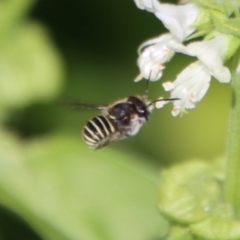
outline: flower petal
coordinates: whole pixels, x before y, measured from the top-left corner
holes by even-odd
[[[162,4],[155,0],[152,1],[154,12],[154,14],[162,21],[165,26],[172,34],[175,38],[181,42],[188,36],[195,31],[195,28],[192,26],[197,17],[199,13],[199,8],[194,4],[190,3],[182,5]]]
[[[155,81],[159,79],[162,75],[162,71],[165,67],[164,64],[170,60],[174,54],[174,52],[165,45],[171,42],[176,42],[176,41],[173,36],[169,33],[162,35],[161,36],[147,41],[140,46],[138,50],[139,55],[140,55],[137,62],[140,69],[140,75],[134,80],[137,81],[143,79],[141,78],[150,79],[151,81]]]
[[[222,58],[227,49],[227,42],[226,35],[222,34],[219,34],[213,39],[206,41],[202,41],[194,42],[190,44],[187,46],[185,46],[179,43],[174,43],[172,42],[168,44],[168,47],[177,52],[179,52],[192,56],[196,56],[201,62],[209,71],[212,76],[213,76],[222,83],[226,83],[230,82],[231,78],[231,74],[228,68],[223,65],[223,61]]]
[[[201,62],[197,61],[192,63],[179,74],[174,82],[167,82],[163,84],[164,89],[171,92],[171,98],[177,98],[181,99],[173,102],[174,108],[172,112],[172,116],[176,116],[180,113],[185,111],[185,109],[191,109],[195,107],[196,103],[200,101],[203,97],[207,91],[209,87],[211,77],[209,71]]]
[[[139,9],[146,10],[150,12],[153,12],[152,0],[134,0],[135,2],[135,3]]]

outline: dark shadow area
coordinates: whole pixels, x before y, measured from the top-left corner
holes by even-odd
[[[0,207],[0,239],[3,240],[41,240],[41,239],[33,229],[24,221],[18,216],[12,212],[4,208]]]
[[[57,125],[55,121],[55,118],[57,118],[58,113],[61,109],[62,105],[61,107],[58,103],[54,103],[50,104],[35,104],[24,109],[23,110],[15,111],[11,118],[10,118],[5,122],[5,126],[12,131],[13,131],[17,132],[20,137],[24,138],[28,138],[48,134],[54,131]]]

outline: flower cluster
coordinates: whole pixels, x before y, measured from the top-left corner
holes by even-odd
[[[226,6],[222,4],[218,6],[209,4],[204,1],[199,1],[195,0],[193,3],[189,1],[185,4],[177,5],[162,3],[157,0],[135,0],[136,5],[141,9],[151,12],[162,22],[169,32],[147,41],[140,46],[138,51],[139,55],[138,62],[140,73],[134,81],[138,81],[143,78],[155,81],[161,78],[166,64],[177,52],[197,58],[197,60],[189,65],[179,73],[174,81],[170,81],[163,83],[163,88],[171,93],[171,97],[180,99],[173,102],[174,107],[171,115],[176,116],[188,109],[194,108],[198,102],[202,99],[209,87],[212,76],[222,83],[229,83],[231,79],[231,74],[228,68],[223,63],[233,55],[240,44],[240,21],[238,14],[240,3],[232,2],[226,2]],[[184,41],[200,37],[204,39],[201,41],[193,41],[184,46]],[[161,108],[166,102],[159,102],[156,103],[156,107]],[[239,25],[238,30],[235,26],[239,19]]]

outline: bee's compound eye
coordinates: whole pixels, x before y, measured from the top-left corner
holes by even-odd
[[[144,109],[137,108],[138,112],[141,114],[145,114],[146,112],[146,110]]]

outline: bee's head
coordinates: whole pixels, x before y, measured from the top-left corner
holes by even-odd
[[[130,104],[133,110],[133,113],[137,114],[139,117],[147,119],[146,120],[146,121],[148,120],[151,112],[153,108],[144,100],[142,100],[142,98],[134,96],[130,96],[127,100],[127,103]]]
[[[120,122],[125,125],[129,124],[131,120],[137,118],[141,122],[145,122],[148,120],[150,113],[148,106],[140,97],[131,96],[126,99],[116,104],[111,108],[110,108],[108,112],[111,119],[115,119],[118,122]]]
[[[148,105],[145,101],[143,101],[141,97],[139,97],[131,96],[117,103],[110,108],[109,107],[108,114],[109,118],[113,121],[114,125],[119,132],[121,132],[122,135],[127,136],[132,136],[136,134],[145,122],[149,119],[150,111]]]

